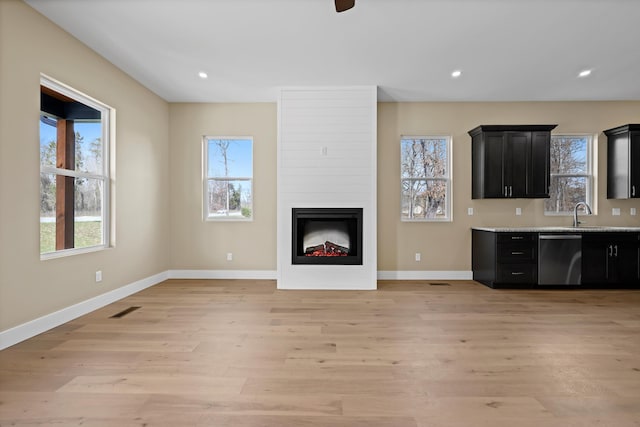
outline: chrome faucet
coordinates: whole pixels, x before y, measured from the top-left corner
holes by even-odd
[[[590,215],[592,214],[592,211],[590,207],[585,201],[577,202],[574,208],[573,221],[573,227],[578,227],[580,223],[580,221],[578,221],[578,208],[583,205],[585,209],[587,214]]]

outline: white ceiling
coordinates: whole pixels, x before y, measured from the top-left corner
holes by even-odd
[[[275,102],[279,86],[377,85],[379,101],[510,101],[577,100],[640,100],[640,0],[356,0],[356,7],[338,15],[331,0],[26,0],[26,2],[164,99],[171,102]],[[577,78],[578,72],[588,68],[594,70],[588,78]],[[459,68],[464,74],[453,80],[451,72]],[[209,74],[205,81],[197,77],[200,70]]]

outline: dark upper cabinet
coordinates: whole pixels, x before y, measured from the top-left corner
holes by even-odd
[[[481,125],[468,132],[472,139],[472,195],[473,199],[488,198],[549,198],[550,172],[550,133],[557,125]]]
[[[607,198],[612,199],[617,199],[640,198],[640,124],[629,124],[603,131],[607,137]]]

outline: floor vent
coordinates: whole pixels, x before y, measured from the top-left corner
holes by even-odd
[[[140,308],[142,308],[138,306],[132,306],[110,317],[111,318],[121,318],[130,313]]]
[[[431,286],[450,286],[450,284],[449,283],[439,282],[433,282],[428,284]]]

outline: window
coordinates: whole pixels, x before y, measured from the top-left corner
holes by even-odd
[[[204,220],[251,220],[253,216],[252,202],[253,198],[253,139],[249,137],[214,137],[204,136]]]
[[[405,221],[421,220],[426,221],[451,221],[451,181],[450,177],[451,161],[451,138],[443,136],[401,137],[401,219]]]
[[[109,189],[109,148],[111,108],[55,81],[43,76],[41,80],[41,111],[39,119],[40,141],[40,251],[42,259],[108,247],[109,226],[108,213]]]
[[[545,214],[552,215],[572,214],[575,204],[581,201],[585,201],[592,207],[593,196],[592,155],[593,135],[553,135],[551,139],[550,154],[551,174],[550,187],[550,198],[545,200]]]

